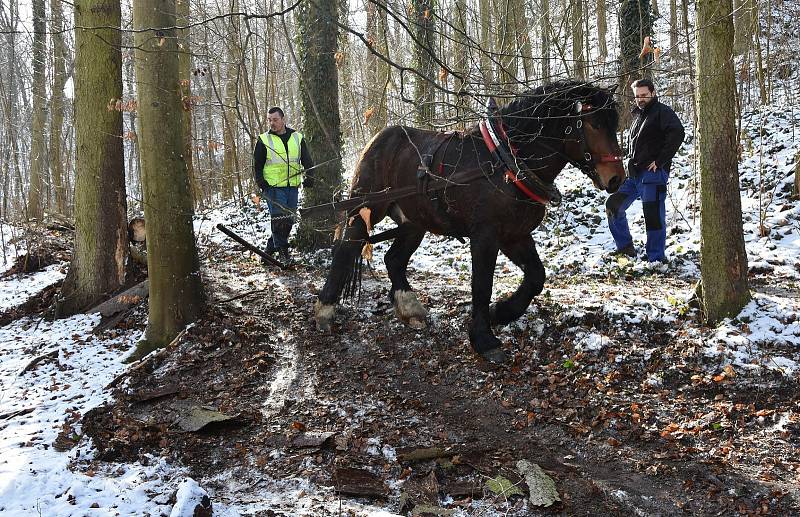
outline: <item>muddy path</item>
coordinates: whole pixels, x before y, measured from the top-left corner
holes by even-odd
[[[497,330],[513,360],[502,368],[482,362],[469,349],[465,325],[470,315],[468,284],[428,271],[411,271],[422,302],[430,311],[429,328],[414,331],[394,318],[383,275],[365,278],[361,302],[338,309],[334,334],[320,335],[310,319],[314,293],[323,285],[323,268],[302,265],[290,272],[266,271],[250,260],[228,256],[213,264],[213,303],[206,318],[194,325],[170,351],[140,368],[116,389],[114,402],[88,414],[82,425],[101,452],[97,460],[142,459],[152,453],[184,466],[222,502],[245,509],[244,515],[338,515],[334,502],[355,501],[401,515],[527,515],[644,515],[795,514],[800,512],[800,423],[797,380],[764,370],[724,370],[701,353],[703,334],[690,314],[673,320],[630,318],[603,309],[616,298],[646,300],[667,283],[680,290],[690,284],[663,272],[627,279],[623,293],[619,278],[579,278],[571,275],[549,280],[547,290],[521,321]],[[530,506],[526,486],[516,468],[521,459],[537,464],[554,480],[560,500],[547,508]],[[218,411],[226,418],[189,432],[177,424],[189,409],[200,406]],[[491,492],[486,483],[501,476],[517,486],[523,495]],[[292,505],[299,485],[306,492],[331,487],[318,493],[317,506]]]

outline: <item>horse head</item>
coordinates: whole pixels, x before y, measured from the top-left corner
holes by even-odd
[[[570,163],[587,175],[597,188],[612,193],[617,190],[625,179],[620,147],[617,138],[618,113],[613,94],[616,87],[604,88],[577,81],[559,81],[539,88],[515,100],[499,112],[508,127],[509,140],[529,169],[539,175],[541,179],[551,183],[566,163]],[[545,167],[545,162],[553,160],[560,163],[560,167]]]

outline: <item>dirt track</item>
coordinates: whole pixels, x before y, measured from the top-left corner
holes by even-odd
[[[411,277],[431,315],[431,328],[418,332],[397,322],[386,300],[387,282],[366,278],[360,305],[340,308],[335,335],[318,335],[310,319],[313,294],[322,284],[322,270],[313,267],[263,274],[254,262],[221,257],[214,267],[214,308],[169,353],[140,369],[117,394],[116,403],[88,414],[82,426],[102,451],[100,459],[139,458],[150,452],[186,465],[221,501],[257,501],[260,493],[276,489],[273,481],[300,477],[401,514],[423,513],[424,505],[463,509],[467,515],[527,515],[550,514],[585,515],[712,515],[725,514],[786,515],[800,512],[800,430],[797,381],[775,374],[720,370],[701,355],[696,322],[633,322],[595,310],[572,311],[585,291],[614,293],[618,279],[576,278],[548,279],[549,294],[539,298],[524,320],[499,331],[514,362],[501,368],[482,363],[469,349],[466,332],[469,310],[468,284],[427,272],[411,272]],[[548,508],[532,508],[519,496],[504,497],[485,490],[486,481],[499,475],[519,483],[514,466],[522,458],[538,464],[554,479],[561,501]],[[208,405],[236,418],[189,433],[176,429],[175,420],[191,405]],[[578,350],[576,336],[583,332],[598,332],[609,339],[596,350]],[[647,298],[653,276],[628,279],[632,295]],[[252,515],[293,515],[292,511],[275,507]],[[664,275],[657,283],[681,283]]]

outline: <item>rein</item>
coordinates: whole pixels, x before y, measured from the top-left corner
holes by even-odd
[[[506,181],[512,183],[529,198],[537,203],[557,205],[561,203],[561,194],[554,185],[549,185],[534,174],[521,177],[521,171],[516,162],[517,150],[511,143],[504,129],[504,124],[501,119],[496,132],[491,119],[500,117],[496,114],[490,114],[489,118],[481,121],[479,125],[484,142],[489,150],[506,168],[505,175]],[[579,137],[575,140],[580,144],[583,159],[579,162],[561,151],[540,140],[535,143],[561,158],[583,172],[596,183],[600,183],[600,179],[596,169],[596,163],[609,163],[622,162],[622,157],[610,154],[593,154],[589,150],[581,116],[594,108],[590,105],[576,102],[575,106],[578,116],[574,124],[568,124],[565,129],[565,135],[570,135],[574,130]],[[524,184],[525,179],[531,182],[538,193],[533,191]],[[503,146],[503,140],[508,144]],[[496,133],[500,132],[500,139]]]

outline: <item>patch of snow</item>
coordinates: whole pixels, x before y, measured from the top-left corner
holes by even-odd
[[[60,281],[65,277],[65,266],[61,264],[49,266],[37,272],[20,276],[16,275],[11,275],[5,278],[0,279],[0,312],[4,311],[19,305],[25,302],[31,297],[40,292],[44,289]]]

